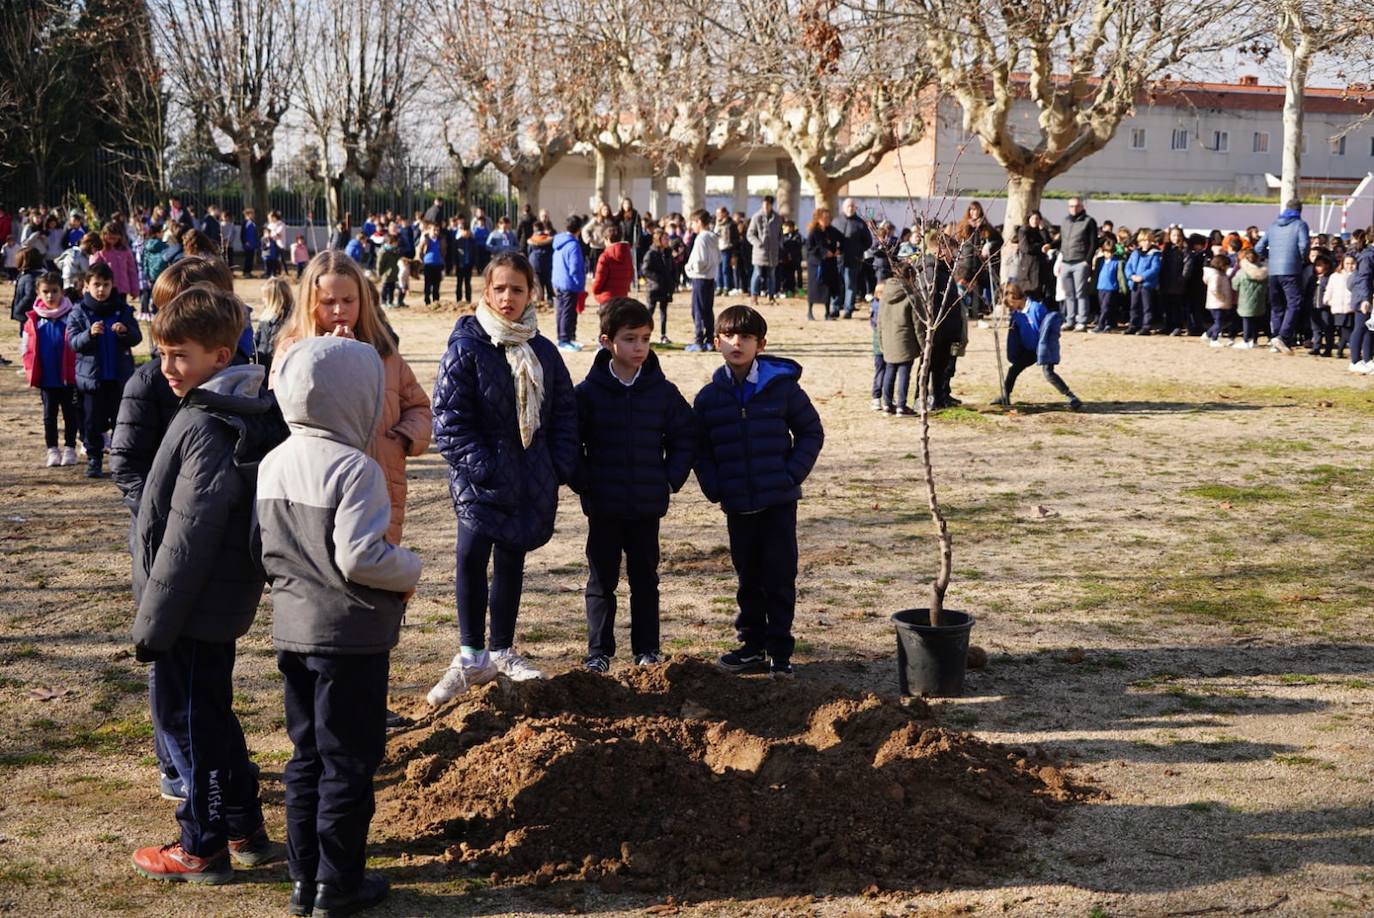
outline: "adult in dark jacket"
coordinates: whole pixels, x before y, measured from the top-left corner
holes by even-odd
[[[1068,214],[1060,228],[1060,252],[1065,288],[1069,296],[1063,307],[1065,326],[1089,325],[1090,289],[1092,278],[1091,263],[1098,247],[1098,225],[1096,220],[1087,214],[1082,197],[1073,197],[1068,200]],[[1049,280],[1045,286],[1047,293]]]
[[[652,317],[641,303],[623,298],[609,303],[602,320],[603,343],[585,380],[576,387],[579,429],[579,456],[570,485],[580,495],[583,511],[588,517],[586,550],[590,571],[585,593],[588,622],[588,669],[605,672],[615,652],[616,591],[623,554],[630,588],[631,648],[637,664],[659,662],[659,522],[668,510],[670,494],[680,490],[691,471],[697,435],[691,411],[678,389],[666,379],[647,340],[652,333]],[[613,370],[612,359],[623,360],[630,351],[644,358],[627,383]]]
[[[1045,251],[1050,242],[1049,234],[1040,211],[1032,211],[1027,217],[1026,223],[1016,229],[1017,280],[1024,290],[1033,291],[1037,298],[1044,298],[1047,285],[1052,277]]]
[[[425,211],[422,217],[423,222],[441,227],[445,218],[445,211],[442,199],[435,198],[432,203]]]
[[[462,647],[427,699],[434,706],[502,673],[515,680],[539,678],[543,675],[513,650],[525,554],[545,544],[552,536],[560,486],[571,478],[578,452],[576,403],[569,374],[554,344],[538,333],[533,296],[536,279],[527,259],[515,253],[494,255],[482,300],[475,314],[458,319],[439,367],[433,391],[434,440],[449,466],[449,485],[458,524],[455,591]],[[493,576],[489,587],[486,569],[494,554]],[[487,609],[492,613],[488,651]]]
[[[812,305],[819,304],[825,307],[824,319],[831,320],[838,317],[843,293],[840,267],[842,256],[843,236],[831,223],[831,214],[827,208],[818,208],[813,214],[804,243],[804,251],[807,268],[807,292],[808,320],[814,319]]]
[[[1310,244],[1310,229],[1301,216],[1302,202],[1294,199],[1287,202],[1276,221],[1270,226],[1255,248],[1256,255],[1267,257],[1270,310],[1275,320],[1271,328],[1273,350],[1290,354],[1302,302],[1302,281]]]
[[[872,247],[872,235],[865,220],[858,213],[856,204],[853,199],[845,199],[843,206],[843,212],[837,227],[843,237],[843,280],[844,290],[843,309],[845,318],[851,318],[856,305],[868,292],[864,264],[864,255]]]

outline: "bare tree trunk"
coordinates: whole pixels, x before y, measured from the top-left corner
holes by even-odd
[[[1299,198],[1304,112],[1303,101],[1311,58],[1311,40],[1304,32],[1300,31],[1296,44],[1281,38],[1285,61],[1283,124],[1283,140],[1281,186],[1281,203]]]
[[[539,194],[541,178],[533,172],[527,172],[511,177],[516,187],[519,200],[522,206],[528,204],[533,211],[537,212],[539,207]]]
[[[611,173],[609,157],[601,148],[597,147],[594,151],[595,185],[595,200],[592,204],[592,210],[598,209],[601,203],[609,203],[611,199]]]
[[[776,192],[776,201],[778,209],[783,217],[798,221],[800,217],[800,175],[789,157],[779,157],[776,162],[777,187]]]
[[[704,167],[696,162],[677,162],[677,166],[679,177],[682,213],[690,218],[691,214],[705,206],[705,187],[706,173]]]
[[[327,223],[326,232],[332,238],[335,226],[341,221],[343,212],[342,189],[345,176],[341,174],[326,176],[326,197]]]
[[[922,352],[918,362],[918,406],[922,469],[929,511],[940,551],[940,565],[936,577],[932,580],[929,610],[930,626],[941,626],[945,597],[952,574],[952,539],[937,494],[930,444],[930,397],[932,369],[930,359],[935,343],[937,323],[928,319],[924,331]],[[932,298],[941,294],[932,292]]]
[[[1027,216],[1033,211],[1039,209],[1048,178],[1042,175],[1020,175],[1008,172],[1007,193],[1007,206],[1003,224],[1003,232],[1004,244],[1009,246],[1016,237],[1016,230],[1026,222]],[[1015,269],[1016,257],[1010,257],[1010,252],[1004,252],[1001,262],[1002,277],[991,279],[995,281],[1007,281]]]
[[[840,184],[819,170],[807,169],[802,173],[814,190],[813,194],[814,206],[818,209],[823,207],[828,208],[832,215],[838,213],[839,190]]]

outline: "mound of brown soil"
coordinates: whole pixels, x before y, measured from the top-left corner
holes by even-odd
[[[504,880],[544,885],[566,879],[598,882],[606,891],[681,892],[857,892],[871,885],[902,887],[977,879],[976,870],[1016,849],[1029,823],[1048,818],[1071,791],[1060,770],[934,725],[926,706],[799,680],[789,684],[737,679],[699,661],[677,658],[664,665],[604,676],[578,671],[535,683],[493,682],[392,740],[381,773],[374,833],[382,839],[433,844],[453,866]]]

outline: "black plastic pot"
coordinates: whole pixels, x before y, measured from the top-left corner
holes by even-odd
[[[913,695],[953,697],[962,695],[967,662],[969,635],[975,619],[967,613],[948,610],[942,612],[941,625],[932,628],[928,609],[910,609],[897,612],[891,616],[897,635],[899,686],[903,695]]]

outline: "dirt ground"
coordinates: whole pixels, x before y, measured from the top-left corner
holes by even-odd
[[[677,899],[590,883],[495,882],[482,872],[434,868],[435,854],[388,841],[375,847],[373,865],[391,876],[395,892],[380,915],[602,913],[606,914],[1023,915],[1374,914],[1374,615],[1374,519],[1367,506],[1374,489],[1374,383],[1345,372],[1343,361],[1204,348],[1197,340],[1066,335],[1061,374],[1089,405],[1073,415],[1034,370],[1021,377],[1014,413],[979,408],[997,393],[993,329],[975,329],[953,390],[966,404],[937,418],[932,439],[956,549],[950,605],[975,614],[974,641],[990,651],[987,669],[970,674],[966,697],[931,704],[937,722],[1023,754],[1049,753],[1099,793],[1028,829],[1019,854],[930,882],[816,890],[782,897],[743,881]],[[127,518],[111,482],[88,482],[78,469],[43,469],[39,400],[9,368],[0,387],[0,911],[21,915],[284,914],[289,885],[282,867],[243,872],[230,887],[185,890],[137,878],[128,863],[132,848],[174,838],[172,805],[158,798],[146,703],[146,669],[131,658]],[[918,475],[916,422],[870,411],[871,332],[864,320],[808,323],[799,301],[769,309],[769,349],[804,363],[803,381],[826,423],[827,444],[801,504],[797,674],[800,685],[834,682],[851,692],[897,692],[891,612],[923,603],[934,556]],[[393,659],[393,705],[414,712],[458,645],[452,597],[454,523],[441,458],[433,451],[414,461],[405,541],[425,559],[426,571]],[[689,481],[663,524],[663,637],[666,652],[705,659],[732,645],[733,582],[722,515]],[[577,667],[584,649],[582,514],[565,490],[553,542],[530,556],[516,646],[553,673]],[[236,702],[262,775],[269,827],[282,833],[280,768],[288,756],[267,604],[240,648]],[[414,308],[392,314],[405,355],[428,388],[455,313]],[[674,348],[659,350],[666,372],[690,398],[719,362]],[[640,793],[608,804],[676,813],[680,801]],[[688,307],[680,294],[672,307],[670,337],[687,340]],[[877,792],[869,803],[896,823],[916,815]],[[566,356],[575,381],[590,366],[591,351]],[[16,335],[0,337],[0,354],[18,362]],[[769,690],[755,680],[741,680],[740,694]],[[242,281],[239,292],[252,302],[258,284]]]

